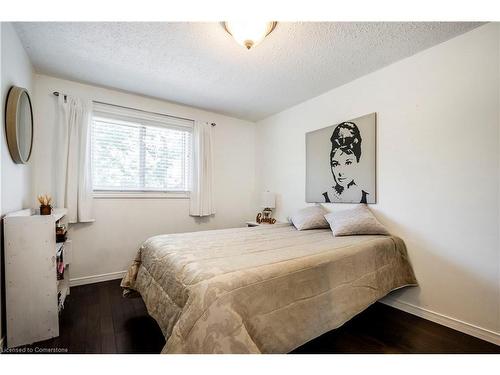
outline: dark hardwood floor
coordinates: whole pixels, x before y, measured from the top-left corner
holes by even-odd
[[[141,298],[122,298],[119,280],[72,288],[63,313],[60,318],[60,336],[55,338],[24,347],[35,352],[47,352],[51,350],[73,353],[159,353],[166,342],[156,322],[148,314]],[[376,303],[344,325],[315,339],[296,349],[291,353],[459,353],[500,353],[500,347],[379,303]]]

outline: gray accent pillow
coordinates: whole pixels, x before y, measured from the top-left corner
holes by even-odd
[[[390,235],[386,228],[379,222],[369,209],[366,204],[359,204],[354,208],[326,214],[325,217],[329,224],[334,235],[335,236],[364,235]]]
[[[291,223],[295,226],[297,230],[320,229],[328,228],[329,224],[325,218],[325,214],[328,212],[322,207],[320,206],[310,206],[302,209],[296,212],[291,218]]]

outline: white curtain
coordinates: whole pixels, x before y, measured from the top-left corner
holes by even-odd
[[[68,209],[68,222],[73,223],[94,221],[92,213],[92,189],[91,166],[91,144],[90,139],[92,102],[60,94],[58,100],[57,141],[57,169],[56,174],[57,188],[56,201],[57,207],[63,207]]]
[[[214,159],[213,155],[214,147],[214,128],[210,123],[195,121],[193,132],[193,164],[192,187],[190,195],[190,216],[209,216],[215,214],[214,197]]]

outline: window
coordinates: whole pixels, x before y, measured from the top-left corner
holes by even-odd
[[[190,190],[191,172],[191,163],[192,121],[179,119],[173,117],[107,105],[95,104],[94,108],[92,126],[92,156],[93,190],[99,192],[186,192]]]

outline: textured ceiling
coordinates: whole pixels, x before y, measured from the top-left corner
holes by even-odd
[[[206,109],[244,119],[259,120],[406,57],[456,36],[480,25],[476,23],[279,23],[276,29],[259,45],[248,51],[237,44],[223,29],[219,23],[16,23],[15,27],[37,72],[131,92]]]

